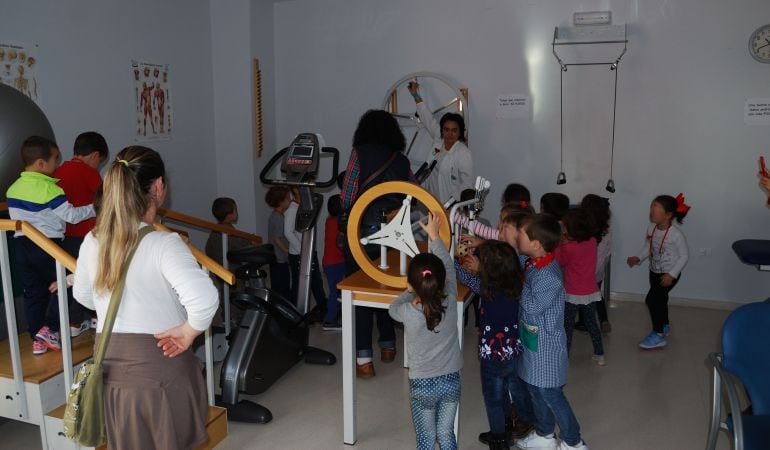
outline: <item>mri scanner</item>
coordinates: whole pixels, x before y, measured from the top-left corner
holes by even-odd
[[[6,198],[6,191],[23,169],[20,153],[21,146],[25,139],[33,135],[41,136],[56,141],[51,125],[43,112],[35,102],[14,88],[0,84],[0,202],[4,202]]]

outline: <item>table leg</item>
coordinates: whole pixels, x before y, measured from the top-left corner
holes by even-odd
[[[458,305],[457,318],[457,322],[459,345],[461,353],[462,354],[463,343],[464,325],[464,317],[467,300],[466,298],[463,303]],[[459,401],[454,422],[454,431],[456,438],[457,442],[459,442],[459,423],[460,405]]]
[[[344,424],[343,429],[344,433],[343,440],[344,444],[354,445],[356,441],[356,382],[355,363],[356,359],[355,344],[355,320],[354,307],[352,299],[352,291],[348,290],[342,290],[342,325],[343,379],[343,420]]]

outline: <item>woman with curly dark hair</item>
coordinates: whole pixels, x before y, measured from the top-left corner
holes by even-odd
[[[386,181],[414,181],[409,161],[403,153],[406,142],[398,124],[391,114],[383,110],[368,110],[360,119],[353,138],[353,147],[341,189],[341,195],[343,210],[339,229],[345,232],[348,224],[344,222],[356,199],[369,188]],[[396,354],[394,325],[386,310],[357,306],[356,311],[356,329],[357,375],[366,379],[375,375],[372,359],[372,341],[373,315],[377,318],[382,362],[393,362]],[[390,195],[381,197],[373,202],[364,213],[361,226],[361,235],[366,236],[378,230],[384,214],[401,206],[403,195]],[[347,240],[343,239],[343,250],[345,257],[347,276],[360,270],[347,245]],[[364,248],[372,260],[378,258],[379,246],[371,245]]]

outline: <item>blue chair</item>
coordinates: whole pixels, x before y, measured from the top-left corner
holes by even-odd
[[[723,325],[722,334],[722,353],[711,353],[709,358],[713,368],[712,414],[707,446],[707,450],[713,450],[716,445],[719,429],[725,429],[733,436],[734,450],[770,450],[770,302],[748,304],[740,307],[730,314]],[[750,409],[741,408],[737,383],[741,383],[750,402]],[[722,420],[722,386],[726,389],[728,401],[726,417]]]

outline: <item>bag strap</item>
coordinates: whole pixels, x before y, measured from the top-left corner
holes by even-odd
[[[358,192],[361,192],[372,182],[386,170],[388,169],[395,159],[398,153],[399,152],[393,152],[389,158],[380,168],[365,179],[363,183],[359,185]]]
[[[111,295],[110,301],[101,335],[101,338],[96,352],[95,361],[95,365],[101,365],[105,355],[109,342],[119,306],[123,294],[127,272],[134,255],[142,239],[155,229],[152,225],[141,227],[138,233],[138,237],[136,245],[129,253],[120,278]]]

